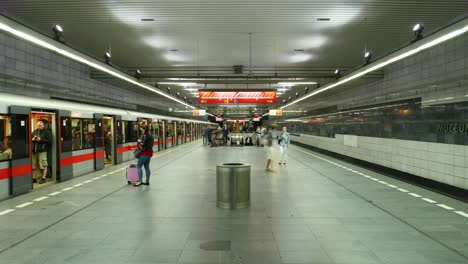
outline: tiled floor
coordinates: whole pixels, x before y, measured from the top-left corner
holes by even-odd
[[[133,187],[126,184],[122,165],[49,187],[0,203],[0,212],[9,209],[16,211],[0,216],[0,263],[116,263],[269,263],[354,263],[358,264],[377,263],[395,264],[468,263],[468,218],[453,211],[468,212],[468,205],[432,192],[409,185],[343,162],[302,149],[291,147],[288,165],[276,165],[273,172],[264,172],[264,150],[254,147],[204,147],[196,142],[157,155],[151,165],[153,172],[151,186]],[[252,164],[252,206],[248,209],[233,211],[215,208],[215,165],[222,162],[246,162]],[[443,204],[456,210],[447,210],[436,204]],[[427,202],[421,198],[429,198],[437,203]],[[409,191],[423,197],[410,196]],[[15,206],[33,202],[21,208]],[[48,197],[40,202],[33,199]]]

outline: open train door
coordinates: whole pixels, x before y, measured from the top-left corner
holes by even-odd
[[[94,137],[95,142],[94,143],[95,149],[94,154],[95,152],[95,170],[99,170],[103,169],[105,165],[104,166],[105,152],[103,142],[104,141],[103,134],[103,124],[102,122],[103,118],[103,114],[96,114],[95,112],[94,117],[95,122],[94,133]]]
[[[62,182],[73,178],[73,163],[74,163],[72,151],[72,131],[71,116],[71,112],[66,110],[58,110],[58,129],[59,127],[58,136],[58,141],[59,163],[59,167],[57,171],[57,181]]]
[[[32,108],[21,106],[10,106],[9,110],[11,118],[11,129],[12,151],[11,172],[10,191],[11,195],[15,196],[29,192],[33,188],[32,177],[32,163],[30,153],[31,138],[29,116]]]

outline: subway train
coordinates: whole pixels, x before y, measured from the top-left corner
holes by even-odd
[[[141,126],[148,126],[155,139],[154,148],[155,152],[178,146],[197,139],[201,137],[202,126],[208,122],[142,113],[106,107],[49,99],[44,99],[4,93],[0,93],[0,200],[16,196],[55,182],[60,182],[133,159],[133,150],[137,145],[137,139],[141,137]],[[45,128],[50,131],[52,138],[47,151],[47,177],[46,183],[37,183],[33,180],[32,159],[32,134],[36,127],[40,120]]]

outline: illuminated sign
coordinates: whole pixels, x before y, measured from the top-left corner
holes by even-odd
[[[193,110],[193,116],[205,116],[206,114],[206,110],[202,110],[196,109],[198,110]]]
[[[204,104],[277,104],[277,98],[276,91],[199,91],[199,103]]]
[[[276,110],[269,110],[269,115],[272,116],[282,116],[282,110],[280,109]]]

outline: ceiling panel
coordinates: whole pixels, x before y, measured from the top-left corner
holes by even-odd
[[[275,69],[282,68],[288,77],[300,76],[302,68],[316,73],[310,75],[317,79],[331,77],[323,73],[323,69],[345,68],[349,70],[363,63],[362,55],[365,48],[372,50],[375,58],[383,55],[409,42],[413,37],[411,29],[415,23],[424,22],[426,33],[434,30],[468,11],[468,0],[350,0],[346,1],[322,0],[263,0],[79,0],[1,0],[0,9],[6,15],[50,36],[53,24],[63,25],[67,44],[100,59],[104,51],[111,49],[114,65],[131,71],[136,68],[149,69],[157,78],[162,78],[160,72],[170,77],[182,76],[187,67],[209,67],[230,70],[233,65],[242,65],[247,69],[252,64],[254,77],[264,69],[270,69],[261,73],[266,76],[275,74]],[[154,21],[142,21],[142,19],[154,19]]]

